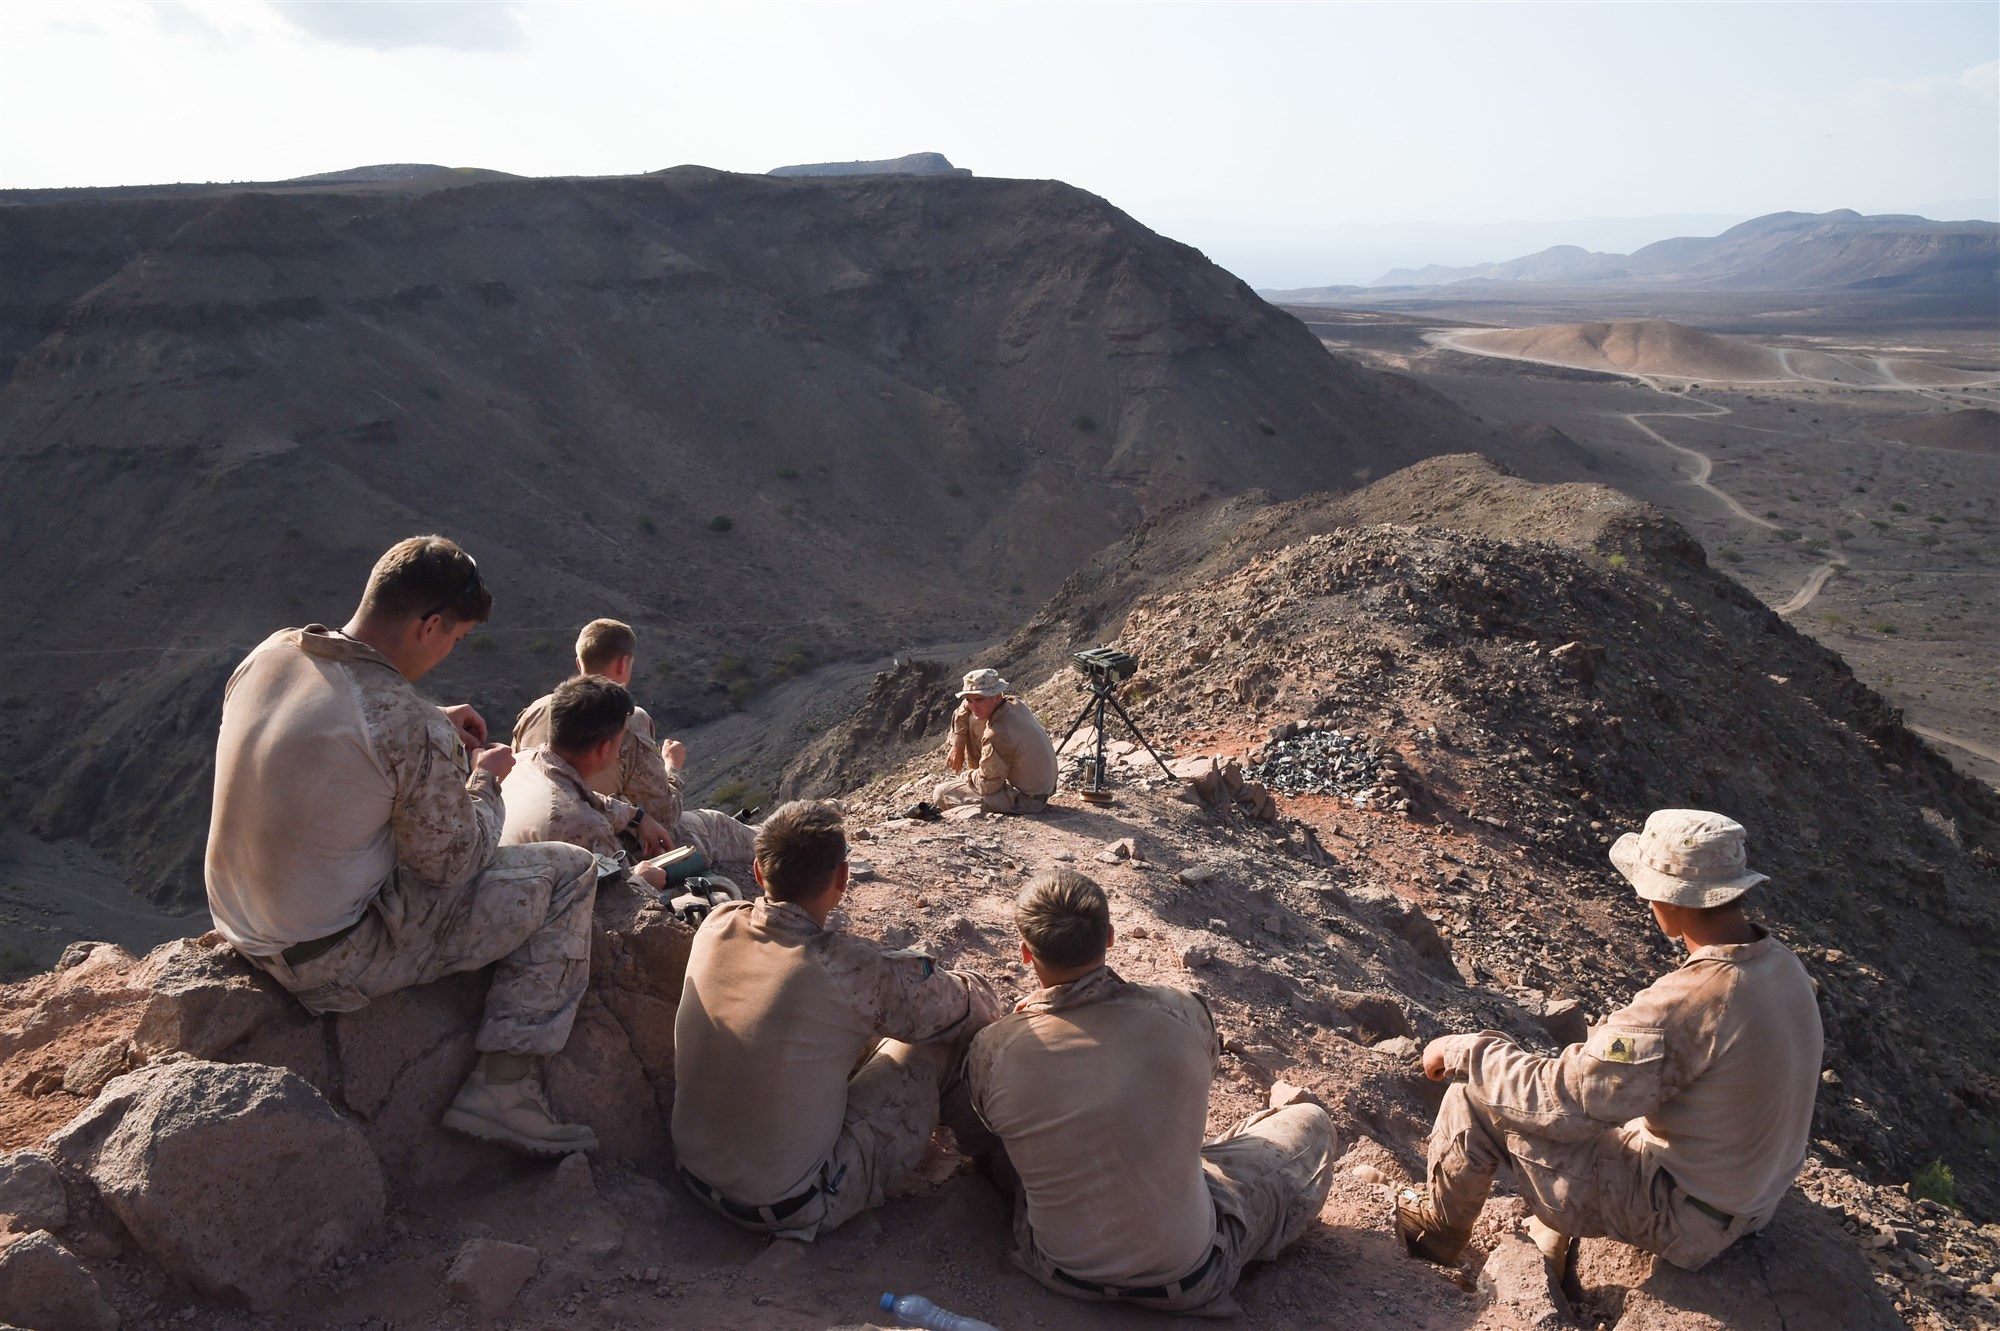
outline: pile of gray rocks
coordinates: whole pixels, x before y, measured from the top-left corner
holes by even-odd
[[[1284,795],[1338,796],[1348,799],[1358,808],[1396,808],[1403,799],[1401,760],[1377,738],[1307,722],[1273,726],[1269,742],[1252,753],[1246,776]]]

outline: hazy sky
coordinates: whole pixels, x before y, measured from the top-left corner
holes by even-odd
[[[787,163],[940,151],[982,175],[1060,178],[1104,196],[1146,222],[1228,259],[1264,243],[1273,257],[1232,264],[1256,284],[1351,280],[1331,271],[1285,270],[1277,257],[1341,234],[1395,237],[1366,225],[1418,221],[1464,224],[1670,215],[1739,218],[1781,209],[1987,212],[2000,192],[2000,4],[1574,4],[1570,5],[331,3],[11,1],[0,5],[0,186],[281,178],[374,162],[433,162],[538,174],[629,174],[689,162],[754,173]],[[1465,259],[1427,249],[1413,261]]]

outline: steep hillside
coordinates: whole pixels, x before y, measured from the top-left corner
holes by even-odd
[[[1190,514],[1146,527],[1076,577],[1002,655],[1013,679],[1049,678],[1043,719],[1066,724],[1078,703],[1062,653],[1072,644],[1114,639],[1143,660],[1132,713],[1156,744],[1250,753],[1272,723],[1308,720],[1375,737],[1399,750],[1410,773],[1410,824],[1472,837],[1498,857],[1494,879],[1469,879],[1432,854],[1409,890],[1443,924],[1456,952],[1498,983],[1574,995],[1596,1012],[1660,968],[1666,956],[1603,867],[1609,837],[1659,806],[1717,807],[1744,821],[1771,883],[1763,905],[1795,943],[1823,951],[1831,1078],[1820,1129],[1840,1159],[1891,1183],[1945,1157],[1989,1216],[2000,1208],[2000,1036],[1974,998],[2000,981],[2000,803],[1923,745],[1836,655],[1792,629],[1737,584],[1708,568],[1699,545],[1652,509],[1597,485],[1535,486],[1473,458],[1436,458],[1349,496]],[[1332,837],[1381,835],[1337,790],[1334,798],[1280,804]],[[1212,545],[1190,534],[1226,530]]]
[[[10,567],[0,606],[15,626],[0,736],[6,810],[51,835],[84,835],[127,854],[137,889],[156,899],[194,899],[210,730],[229,663],[273,627],[344,617],[375,553],[409,532],[439,529],[466,541],[499,596],[495,622],[435,682],[503,718],[562,674],[576,625],[602,613],[635,621],[649,650],[643,695],[666,724],[683,724],[800,662],[1001,632],[1088,555],[1160,506],[1259,486],[1283,494],[1343,485],[1453,444],[1465,419],[1448,406],[1393,395],[1192,250],[1151,233],[1099,199],[1059,183],[940,178],[771,179],[682,168],[647,178],[503,181],[416,192],[351,188],[75,203],[55,193],[0,207],[0,247],[29,279],[0,311],[0,548]]]

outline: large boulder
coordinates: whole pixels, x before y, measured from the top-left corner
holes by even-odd
[[[269,1309],[334,1259],[372,1243],[380,1233],[386,1204],[382,1169],[361,1130],[300,1077],[280,1068],[182,1060],[157,1064],[111,1081],[88,1110],[49,1143],[58,1163],[83,1173],[138,1246],[167,1271],[203,1293]]]
[[[1795,1190],[1784,1199],[1770,1224],[1760,1234],[1738,1241],[1697,1273],[1685,1272],[1663,1260],[1611,1240],[1585,1240],[1579,1255],[1578,1272],[1581,1284],[1588,1289],[1608,1285],[1622,1289],[1622,1311],[1614,1331],[1785,1331],[1789,1328],[1841,1327],[1845,1331],[1899,1331],[1906,1324],[1876,1284],[1866,1259],[1833,1220]]]
[[[0,1321],[35,1331],[117,1331],[120,1318],[83,1262],[47,1232],[35,1232],[0,1249]]]

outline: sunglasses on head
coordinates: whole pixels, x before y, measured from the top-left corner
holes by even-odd
[[[471,555],[465,554],[471,567],[470,574],[461,587],[452,595],[435,607],[425,612],[419,619],[426,620],[433,616],[442,616],[447,610],[463,601],[472,592],[482,584],[476,561]]]

